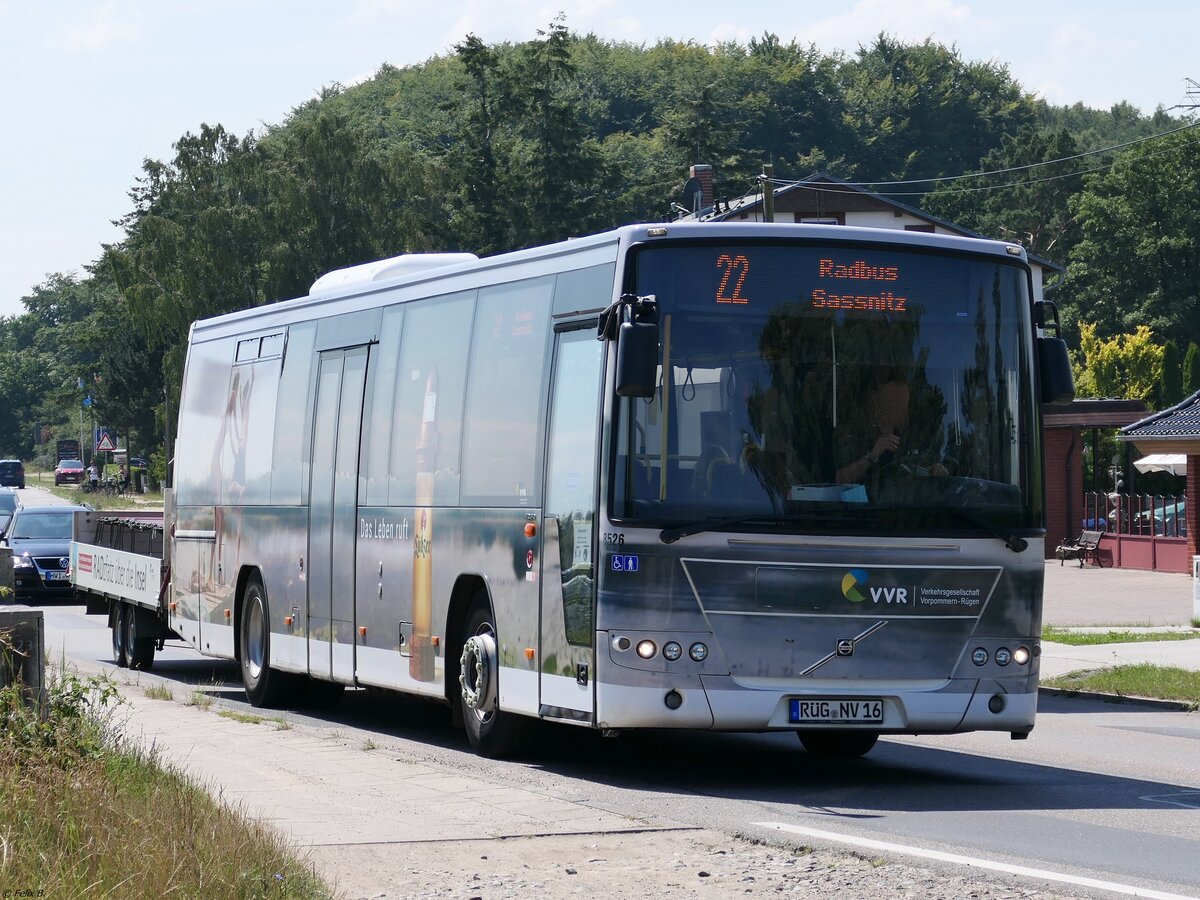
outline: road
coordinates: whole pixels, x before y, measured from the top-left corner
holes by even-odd
[[[870,841],[1059,874],[1069,880],[1054,886],[1070,896],[1089,896],[1096,881],[1118,894],[1200,896],[1200,714],[1073,698],[1043,697],[1037,728],[1025,743],[997,734],[885,738],[864,761],[825,762],[806,757],[792,734],[726,735],[660,732],[605,739],[585,730],[546,727],[542,751],[532,763],[495,762],[476,758],[440,707],[414,699],[357,690],[348,694],[340,708],[317,716],[286,713],[292,721],[356,744],[398,747],[440,769],[544,795],[574,799],[639,820],[669,819],[675,823],[782,844],[832,845],[846,839],[850,848],[895,853]],[[202,659],[180,642],[171,642],[156,660],[153,676],[176,686],[176,697],[200,688],[230,708],[248,710],[234,664]],[[62,652],[86,670],[106,665],[111,654],[103,617],[86,617],[80,607],[44,607],[50,656]],[[1016,872],[1017,883],[1039,878]]]

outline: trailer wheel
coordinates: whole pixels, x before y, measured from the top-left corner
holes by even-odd
[[[459,700],[463,720],[470,744],[478,755],[490,758],[500,758],[518,755],[529,748],[535,735],[538,720],[500,711],[498,697],[498,674],[499,666],[498,643],[490,606],[486,594],[481,591],[473,600],[463,633],[459,681],[460,685]]]
[[[275,707],[283,705],[293,685],[293,679],[286,673],[270,668],[270,632],[268,607],[263,587],[258,577],[251,577],[246,585],[240,620],[241,638],[240,662],[244,686],[250,703],[256,707]]]
[[[875,746],[879,736],[878,732],[862,731],[801,731],[797,734],[806,751],[811,755],[827,758],[851,758],[863,756]]]
[[[141,635],[139,621],[142,617],[137,607],[131,604],[126,604],[127,624],[125,630],[125,644],[128,663],[129,668],[149,671],[152,667],[155,653],[155,637]]]
[[[118,601],[112,614],[112,646],[113,660],[118,667],[124,668],[129,666],[129,658],[127,648],[127,626],[126,619],[127,605]]]

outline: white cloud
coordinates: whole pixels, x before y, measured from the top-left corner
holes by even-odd
[[[67,50],[80,50],[93,51],[102,50],[115,44],[132,42],[138,38],[141,29],[136,20],[136,13],[130,5],[114,2],[106,2],[97,9],[91,19],[68,29],[63,37],[62,44]]]
[[[956,0],[912,0],[899,4],[891,0],[858,0],[850,9],[842,13],[796,26],[795,37],[802,43],[814,43],[827,52],[835,48],[850,51],[870,43],[881,31],[903,40],[920,42],[929,36],[948,44],[953,42],[951,37],[939,37],[939,30],[950,36],[970,27],[971,9],[967,3]]]

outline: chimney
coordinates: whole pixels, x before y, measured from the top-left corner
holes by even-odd
[[[701,186],[700,209],[705,209],[713,205],[714,199],[714,180],[712,165],[697,164],[690,167],[689,176],[697,180]]]

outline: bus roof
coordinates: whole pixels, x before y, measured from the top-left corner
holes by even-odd
[[[307,296],[272,303],[193,323],[191,341],[204,340],[375,307],[381,303],[377,295],[387,291],[389,303],[486,286],[500,281],[532,277],[616,261],[619,248],[662,239],[799,239],[831,242],[889,244],[998,256],[1027,263],[1027,255],[1020,245],[983,239],[881,228],[816,224],[741,222],[680,222],[630,225],[606,232],[483,258],[467,253],[405,255],[336,270],[317,278]],[[505,268],[514,271],[500,275]]]

